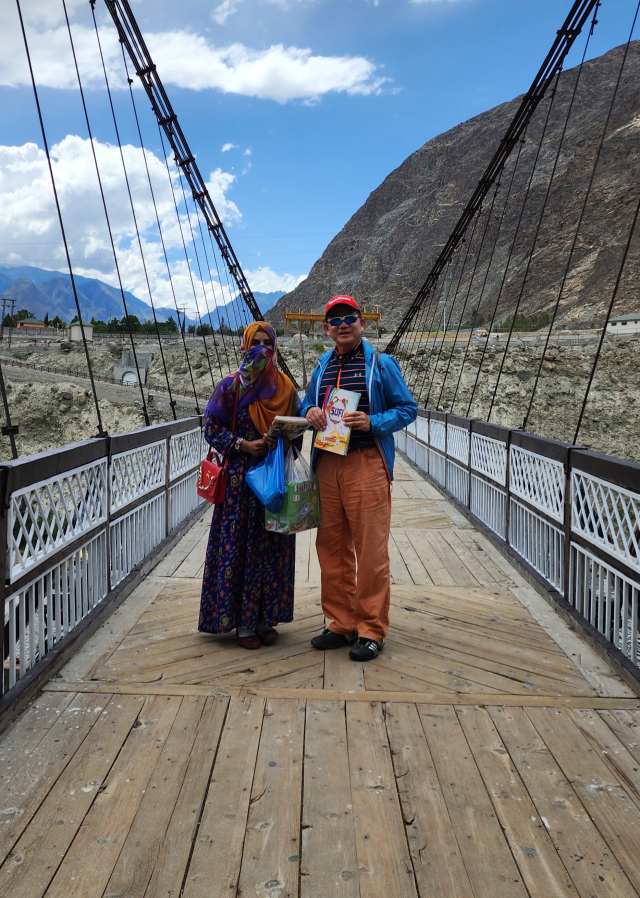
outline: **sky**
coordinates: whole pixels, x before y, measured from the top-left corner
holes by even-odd
[[[290,290],[303,279],[328,244],[388,174],[431,138],[527,90],[572,5],[571,0],[181,0],[134,0],[132,8],[181,125],[253,291]],[[141,151],[119,43],[104,0],[96,0],[96,16],[152,295],[157,305],[171,306],[175,299],[192,313],[199,298],[226,302],[234,293],[216,272],[210,246],[207,258],[197,238],[198,221],[186,213],[175,166],[167,170],[155,121],[143,90],[133,85],[147,159]],[[117,285],[118,281],[74,66],[62,0],[20,0],[75,272]],[[25,264],[65,271],[64,256],[15,0],[0,0],[0,209],[0,265]],[[150,301],[88,0],[66,1],[123,287]],[[603,0],[588,56],[595,57],[627,40],[637,0]],[[174,284],[169,283],[148,182],[148,167]],[[586,35],[579,38],[566,66],[578,64]],[[175,216],[174,194],[179,202],[180,224]]]

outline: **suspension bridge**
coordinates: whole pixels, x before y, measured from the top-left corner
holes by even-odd
[[[636,462],[600,454],[581,445],[610,317],[634,288],[640,191],[633,176],[613,234],[596,228],[610,160],[629,153],[637,134],[619,122],[635,57],[636,3],[629,3],[629,30],[612,58],[616,71],[605,117],[580,151],[590,158],[573,219],[566,215],[561,236],[552,232],[550,211],[562,204],[569,124],[591,101],[580,91],[591,38],[607,0],[575,0],[530,88],[442,250],[386,347],[398,360],[420,408],[416,423],[396,435],[398,470],[393,490],[391,631],[384,653],[366,665],[310,648],[309,639],[323,624],[314,531],[297,536],[295,622],[284,627],[276,647],[250,655],[228,638],[211,639],[196,632],[200,585],[211,514],[195,494],[196,473],[206,449],[188,339],[181,338],[196,414],[179,420],[158,326],[151,278],[146,278],[173,421],[149,427],[145,391],[138,385],[148,427],[112,436],[104,431],[88,343],[82,336],[96,425],[85,441],[19,459],[19,418],[13,415],[0,364],[0,388],[13,460],[0,465],[0,581],[4,611],[0,713],[0,897],[99,898],[236,895],[365,898],[637,898],[640,894],[640,659],[638,650],[640,586],[640,468]],[[159,188],[144,153],[146,128],[156,129],[199,322],[221,332],[202,337],[212,386],[237,364],[237,345],[210,317],[237,294],[244,300],[236,328],[261,315],[127,0],[104,0],[121,47],[123,76],[152,201]],[[576,266],[598,249],[609,279],[600,279],[601,332],[583,340],[586,373],[581,394],[557,395],[548,365],[564,304],[574,295]],[[518,361],[517,314],[532,289],[542,292],[550,318],[532,346],[536,365],[513,400],[505,386]],[[29,37],[17,0],[24,45],[78,316],[82,318]],[[125,182],[130,185],[113,92],[93,0],[92,21]],[[168,250],[156,204],[157,235],[177,309],[176,262]],[[88,136],[93,131],[65,6],[66,27]],[[126,191],[142,264],[147,271],[134,194]],[[108,233],[109,203],[93,142],[92,153]],[[563,249],[538,277],[541,253],[554,240]],[[131,89],[137,78],[152,106],[149,118]],[[125,312],[127,307],[115,240],[109,239]],[[581,50],[581,64],[563,72],[571,48]],[[475,317],[484,313],[486,336],[474,339]]]

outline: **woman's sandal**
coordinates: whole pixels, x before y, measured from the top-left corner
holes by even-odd
[[[270,628],[260,633],[258,638],[260,639],[261,644],[267,646],[272,644],[278,639],[279,635],[275,628]]]
[[[245,649],[257,649],[261,647],[262,643],[261,638],[255,634],[248,636],[240,636],[236,630],[236,641],[239,646]]]

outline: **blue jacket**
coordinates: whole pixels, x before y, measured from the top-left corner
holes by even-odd
[[[391,356],[375,352],[373,348],[367,341],[363,340],[367,389],[369,398],[372,432],[387,468],[390,480],[392,480],[395,455],[395,447],[393,433],[402,429],[417,418],[417,406],[404,381],[397,361]],[[311,407],[321,407],[319,392],[323,374],[334,350],[330,350],[320,358],[313,372],[300,412],[303,417]],[[314,470],[321,450],[313,448],[311,458],[312,469]]]

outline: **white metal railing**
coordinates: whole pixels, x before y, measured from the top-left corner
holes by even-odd
[[[17,490],[11,495],[8,528],[8,576],[12,578],[27,572],[52,554],[68,545],[106,520],[107,514],[107,460],[100,460]]]
[[[196,494],[197,469],[207,447],[202,438],[201,418],[179,421],[105,439],[101,438],[0,466],[4,484],[6,517],[0,516],[0,557],[5,559],[1,695],[16,687],[20,679],[69,633],[203,501]],[[36,470],[41,478],[30,483]]]
[[[529,502],[544,511],[555,520],[562,522],[564,518],[565,478],[565,471],[562,463],[540,455],[517,446],[511,445],[510,450],[510,492]]]
[[[635,570],[640,571],[640,495],[582,471],[573,471],[571,479],[572,501],[572,529],[591,543],[600,547],[622,562]]]
[[[638,669],[638,622],[640,595],[640,466],[531,435],[453,416],[453,420],[422,410],[412,436],[406,431],[396,434],[396,444],[433,482],[446,489],[453,499],[469,510],[482,525],[506,543],[530,570],[575,609],[583,626],[593,626]]]

